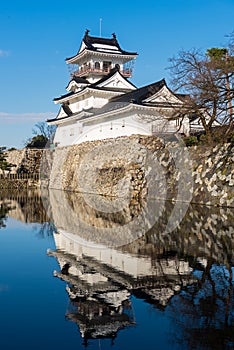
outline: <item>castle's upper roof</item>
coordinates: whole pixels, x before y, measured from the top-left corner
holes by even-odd
[[[90,51],[94,53],[100,53],[110,55],[117,55],[132,56],[133,58],[137,56],[137,52],[129,52],[122,49],[119,44],[115,34],[113,32],[112,37],[113,38],[106,38],[90,36],[89,34],[89,30],[86,30],[84,37],[83,37],[81,45],[79,50],[77,54],[74,56],[67,58],[66,57],[66,62],[69,63],[75,63],[75,62],[84,51],[86,50]]]

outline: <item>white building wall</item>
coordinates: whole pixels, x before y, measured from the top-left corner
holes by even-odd
[[[87,141],[99,140],[109,138],[113,138],[121,136],[129,136],[133,134],[152,135],[151,124],[147,123],[143,124],[131,117],[121,118],[116,120],[104,122],[98,122],[98,120],[95,124],[87,125],[82,125],[82,121],[75,121],[69,124],[64,124],[58,125],[55,136],[54,141],[55,145],[60,147],[74,144],[78,144]]]
[[[133,134],[151,135],[151,125],[147,124],[143,125],[135,121],[130,117],[127,118],[119,119],[117,120],[99,123],[95,125],[89,125],[83,126],[83,133],[75,141],[75,143],[79,143],[87,141],[99,140],[109,138],[115,138],[121,136],[129,136]]]
[[[70,145],[75,143],[75,141],[79,136],[82,133],[80,124],[75,124],[59,125],[57,127],[55,136],[54,140],[54,144],[57,146],[61,147]]]
[[[124,253],[109,247],[84,240],[79,236],[60,230],[59,233],[54,233],[54,238],[57,250],[58,248],[72,255],[76,255],[79,260],[83,255],[91,257],[120,271],[122,271],[134,277],[154,275],[158,276],[167,275],[190,274],[191,270],[187,262],[179,261],[176,259],[170,259],[160,260],[159,265],[152,265],[152,259],[149,257],[139,257]]]
[[[74,144],[77,144],[88,141],[100,140],[110,138],[114,138],[122,136],[129,136],[134,134],[149,135],[156,135],[162,133],[172,133],[179,132],[188,135],[189,133],[189,119],[184,119],[181,129],[179,131],[179,122],[175,120],[168,121],[164,118],[153,120],[147,122],[136,116],[138,115],[128,116],[128,117],[104,121],[97,120],[92,123],[85,123],[85,120],[81,121],[75,121],[71,124],[63,125],[59,125],[56,132],[54,143],[58,146],[66,146]]]
[[[92,108],[100,108],[105,105],[108,101],[108,99],[107,98],[103,98],[92,96],[89,97],[82,100],[76,101],[75,101],[69,104],[69,108],[71,109],[72,113],[77,113],[83,110],[86,110]]]

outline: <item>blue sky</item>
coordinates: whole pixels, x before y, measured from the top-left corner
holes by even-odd
[[[188,50],[195,48],[205,49],[224,46],[227,40],[226,36],[234,30],[234,0],[175,0],[125,1],[121,0],[114,2],[108,1],[50,0],[0,0],[0,146],[23,148],[25,140],[32,136],[32,129],[36,123],[56,116],[59,106],[54,104],[53,98],[58,97],[66,92],[65,88],[69,80],[69,74],[65,59],[76,54],[86,29],[90,29],[90,35],[100,36],[100,18],[102,18],[102,36],[109,38],[114,31],[122,48],[128,51],[136,51],[139,55],[136,60],[132,82],[139,87],[164,78],[170,87],[169,63],[168,59],[178,53],[181,49]]]

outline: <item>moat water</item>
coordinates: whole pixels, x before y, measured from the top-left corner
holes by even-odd
[[[137,221],[141,211],[141,205],[133,203],[131,208],[110,212],[97,210],[97,203],[100,199],[56,191],[47,193],[1,193],[0,228],[0,342],[2,349],[44,349],[111,349],[116,350],[135,349],[158,349],[162,350],[205,349],[234,349],[234,287],[233,283],[234,249],[234,208],[217,208],[189,204],[185,209],[181,203],[180,217],[172,211],[176,204],[153,201],[150,205],[151,209],[150,220],[155,212],[155,220],[150,221],[146,213]],[[168,229],[168,219],[173,217],[176,222]]]

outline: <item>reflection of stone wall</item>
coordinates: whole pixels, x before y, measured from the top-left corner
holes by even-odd
[[[194,194],[191,202],[227,206],[234,206],[234,147],[230,144],[218,145],[214,147],[202,146],[188,148],[188,157],[182,158],[182,150],[178,143],[165,144],[162,140],[153,137],[134,135],[134,136],[90,142],[56,149],[45,155],[47,172],[49,169],[49,182],[51,188],[82,192],[91,192],[98,194],[114,196],[123,195],[127,188],[131,188],[131,199],[145,197],[148,186],[147,181],[153,181],[157,189],[156,195],[167,199],[184,201],[182,196],[190,191]],[[192,183],[183,174],[183,168],[190,169]],[[146,150],[153,160],[147,165],[148,157]],[[81,179],[80,173],[81,165],[85,176]],[[164,180],[166,184],[166,194],[162,189]],[[159,163],[159,169],[153,174],[154,166],[158,167]],[[94,154],[95,147],[101,150]],[[183,195],[178,195],[183,187]],[[103,160],[109,158],[109,162]]]
[[[173,207],[172,203],[167,202],[163,213],[154,226],[143,236],[134,242],[122,247],[123,250],[132,254],[151,254],[152,256],[156,254],[163,254],[167,252],[173,252],[185,257],[191,256],[195,259],[202,257],[213,262],[228,264],[233,263],[234,243],[234,214],[232,208],[225,208],[195,205],[190,205],[184,218],[172,232],[166,232],[168,218],[170,217]]]
[[[97,210],[91,205],[89,205],[83,197],[77,193],[72,193],[63,191],[51,190],[50,189],[49,196],[51,208],[47,210],[51,211],[53,220],[58,230],[62,230],[79,236],[88,241],[93,242],[111,247],[117,247],[133,241],[142,235],[146,226],[145,217],[138,216],[134,222],[130,214],[130,209],[126,208],[121,211],[114,213],[104,213]],[[94,204],[95,199],[93,195],[87,199],[90,199]]]
[[[129,216],[130,209],[126,209],[119,212],[107,214],[97,210],[86,202],[82,194],[55,190],[50,190],[49,195],[53,220],[55,225],[59,231],[66,232],[88,242],[98,244],[103,247],[114,247],[131,254],[140,254],[154,257],[163,255],[166,252],[175,252],[181,256],[191,256],[195,258],[203,257],[207,259],[224,263],[230,262],[234,249],[234,214],[232,208],[225,208],[190,204],[185,215],[177,225],[170,231],[167,230],[169,218],[171,217],[175,205],[173,202],[167,201],[162,203],[155,201],[155,208],[161,204],[162,209],[161,214],[155,217],[155,222],[149,230],[146,229],[147,221],[147,215],[139,217],[137,222]]]
[[[36,222],[41,223],[48,222],[49,218],[43,202],[39,191],[33,190],[22,191],[21,192],[15,191],[2,191],[0,195],[0,203],[5,202],[9,207],[9,211],[7,215],[17,220],[28,223],[32,223]]]

